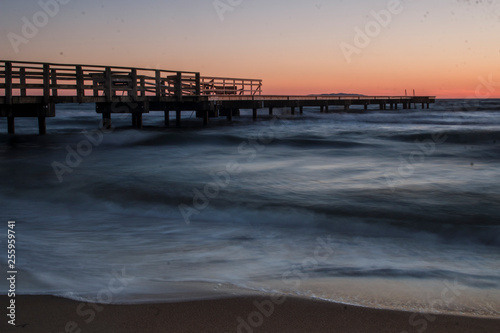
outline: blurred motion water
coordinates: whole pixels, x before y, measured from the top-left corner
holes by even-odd
[[[139,131],[129,128],[130,118],[115,116],[114,130],[104,134],[98,130],[99,121],[94,105],[59,106],[56,118],[48,119],[48,136],[37,136],[37,123],[32,119],[16,119],[16,136],[7,136],[5,129],[0,136],[1,201],[2,220],[16,220],[19,292],[25,294],[49,294],[93,299],[117,272],[125,272],[126,288],[113,298],[115,302],[147,301],[153,296],[163,301],[222,296],[222,287],[269,292],[280,292],[374,306],[371,297],[339,300],[332,291],[336,281],[349,281],[362,290],[373,281],[434,282],[453,281],[472,291],[489,294],[492,299],[481,300],[481,314],[496,315],[500,314],[500,200],[500,100],[440,100],[428,110],[421,109],[359,113],[333,112],[325,115],[313,108],[305,108],[304,115],[295,117],[283,111],[272,121],[267,116],[254,123],[248,111],[230,125],[221,119],[204,129],[186,114],[183,129],[164,129],[162,115],[145,115],[145,130]],[[1,246],[5,248],[7,239],[2,235]],[[4,279],[1,288],[8,289]]]

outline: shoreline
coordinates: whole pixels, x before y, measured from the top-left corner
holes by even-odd
[[[53,333],[68,332],[167,332],[171,333],[192,332],[236,333],[271,332],[392,332],[399,333],[424,332],[428,333],[465,332],[496,332],[500,326],[500,319],[442,314],[417,314],[396,310],[375,309],[317,300],[279,296],[243,296],[220,299],[180,302],[176,303],[157,303],[122,305],[109,305],[85,303],[52,296],[39,296],[17,295],[16,300],[16,327],[7,324],[7,316],[0,325],[2,332],[49,332]],[[7,296],[2,296],[2,304],[7,304],[8,300]]]

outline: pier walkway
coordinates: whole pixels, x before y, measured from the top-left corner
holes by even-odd
[[[111,114],[122,113],[131,114],[132,125],[137,128],[142,128],[143,114],[155,111],[165,112],[165,126],[170,126],[170,112],[175,112],[176,126],[180,126],[182,111],[196,111],[197,118],[202,118],[205,126],[212,117],[227,117],[228,122],[240,115],[240,109],[253,109],[253,119],[257,119],[259,109],[265,109],[272,116],[274,108],[290,108],[292,114],[303,112],[303,107],[318,107],[321,112],[327,112],[330,107],[339,106],[346,111],[355,106],[360,106],[362,110],[368,110],[369,105],[377,105],[381,110],[416,107],[420,103],[423,109],[436,101],[434,96],[332,96],[328,95],[302,96],[284,96],[262,95],[262,80],[202,76],[197,72],[178,71],[142,68],[30,62],[0,60],[0,117],[7,118],[8,133],[15,134],[15,117],[33,117],[38,119],[40,134],[46,134],[46,117],[56,117],[55,105],[65,103],[96,103],[96,113],[102,114],[104,127],[111,127]]]

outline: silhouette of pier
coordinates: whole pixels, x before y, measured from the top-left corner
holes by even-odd
[[[253,119],[257,119],[259,109],[265,109],[272,116],[274,108],[290,108],[292,114],[303,113],[303,107],[318,107],[321,112],[328,112],[330,107],[339,106],[346,111],[355,106],[360,106],[361,110],[368,110],[369,105],[378,105],[380,110],[416,107],[420,103],[423,109],[436,101],[434,96],[333,96],[329,95],[299,96],[262,95],[262,80],[250,79],[201,76],[199,72],[191,72],[143,68],[12,61],[0,60],[0,117],[7,118],[8,133],[15,134],[15,118],[22,117],[38,118],[39,134],[46,134],[46,118],[56,116],[55,104],[72,103],[96,103],[96,113],[102,114],[103,127],[110,128],[112,114],[131,114],[132,126],[142,129],[143,115],[155,111],[165,112],[165,126],[170,126],[170,112],[175,112],[175,126],[181,126],[181,113],[185,111],[195,111],[198,118],[202,118],[205,125],[214,117],[226,117],[228,121],[240,115],[240,109],[252,109]]]

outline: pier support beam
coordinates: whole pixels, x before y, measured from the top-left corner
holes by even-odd
[[[164,111],[164,123],[166,127],[170,127],[170,111]]]
[[[202,110],[203,116],[203,125],[206,126],[208,125],[209,121],[209,111],[207,110]]]
[[[365,104],[364,106],[364,110],[368,110],[368,104]]]
[[[9,116],[7,120],[8,122],[8,133],[11,134],[15,134],[15,118],[11,116]]]
[[[111,113],[103,113],[102,115],[103,119],[102,126],[104,129],[110,129],[111,127]]]
[[[329,112],[329,105],[328,104],[324,106],[324,112],[327,113]]]
[[[427,109],[431,108],[430,107],[430,103],[427,103]]]
[[[349,104],[345,104],[344,106],[344,110],[347,111],[350,109],[350,105]]]
[[[294,115],[295,115],[295,108],[293,105],[291,108],[291,114]]]
[[[46,117],[42,116],[39,116],[38,118],[39,134],[41,135],[45,135],[46,133]]]
[[[132,125],[134,128],[141,129],[143,128],[143,117],[142,113],[132,113]]]
[[[143,127],[143,113],[138,113],[137,116],[137,127],[138,129],[142,129]]]
[[[176,110],[176,126],[179,127],[181,126],[181,112],[180,110]]]
[[[272,116],[273,114],[273,107],[269,107],[269,115]]]
[[[257,108],[253,108],[253,119],[254,121],[257,120]]]
[[[238,108],[223,108],[219,110],[218,115],[221,116],[226,116],[227,120],[227,121],[231,122],[235,116],[240,116],[240,109]],[[209,115],[210,117],[210,112]]]
[[[323,113],[324,111],[324,106],[320,106],[320,112]]]
[[[302,115],[303,113],[303,106],[300,106],[299,109],[300,114]]]

